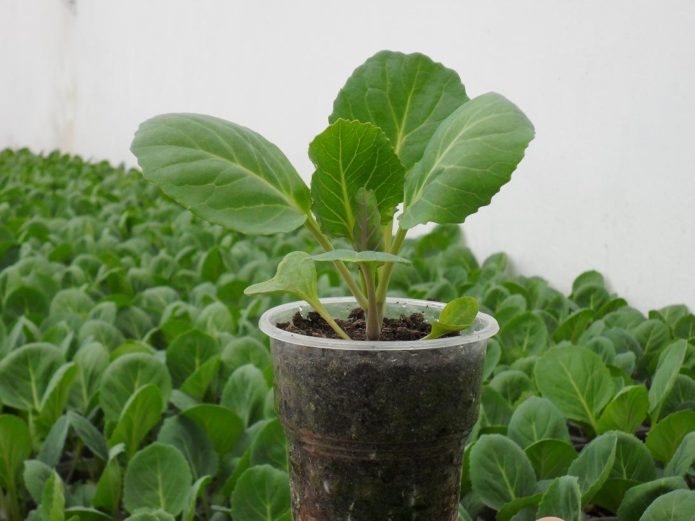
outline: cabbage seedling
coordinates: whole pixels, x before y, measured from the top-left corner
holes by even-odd
[[[247,287],[246,293],[290,292],[310,303],[342,338],[348,337],[321,305],[317,294],[314,262],[332,262],[367,317],[367,339],[379,339],[388,287],[394,263],[409,262],[398,255],[409,230],[422,223],[460,223],[487,203],[510,178],[534,135],[533,125],[515,105],[499,94],[489,93],[470,99],[457,73],[423,55],[381,51],[357,68],[337,95],[327,128],[309,144],[309,156],[315,167],[309,188],[280,149],[254,131],[215,117],[196,114],[163,114],[143,122],[131,145],[146,178],[159,186],[165,194],[206,220],[246,234],[274,234],[306,227],[326,253],[312,257],[291,252],[281,263],[273,280]],[[446,308],[427,339],[470,327],[471,299]],[[335,239],[347,240],[353,249],[333,249]],[[359,275],[357,279],[347,265],[356,265]],[[394,217],[399,204],[403,212]]]

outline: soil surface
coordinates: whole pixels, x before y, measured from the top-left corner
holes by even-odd
[[[384,341],[412,341],[421,339],[431,332],[431,326],[425,319],[422,313],[414,313],[410,315],[402,315],[398,318],[384,318],[380,339]],[[338,339],[337,334],[317,312],[311,310],[305,318],[298,311],[290,322],[278,323],[277,327],[286,331],[307,336]],[[366,340],[366,319],[364,310],[355,307],[351,312],[346,320],[336,319],[341,328],[354,340]],[[457,336],[457,332],[444,336]]]

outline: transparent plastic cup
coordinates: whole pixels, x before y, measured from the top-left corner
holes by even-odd
[[[294,521],[396,521],[416,519],[420,521],[453,521],[457,520],[463,446],[478,414],[486,341],[498,331],[497,321],[489,315],[479,313],[472,327],[459,336],[420,341],[352,341],[311,337],[287,332],[275,326],[289,321],[296,312],[305,313],[312,309],[306,302],[294,302],[270,309],[260,319],[260,329],[270,337],[274,371],[276,408],[288,439],[290,480]],[[420,300],[389,298],[384,315],[393,318],[420,312],[429,320],[437,318],[444,304]],[[321,300],[333,317],[344,318],[357,306],[353,298],[330,298]]]

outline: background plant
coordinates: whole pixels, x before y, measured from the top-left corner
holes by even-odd
[[[242,288],[273,276],[271,266],[291,251],[317,253],[310,232],[249,237],[200,220],[163,198],[137,172],[55,153],[45,156],[10,150],[0,152],[0,465],[1,510],[5,519],[92,520],[96,519],[253,521],[290,520],[285,440],[272,408],[272,377],[268,347],[255,326],[261,310],[294,298],[283,295],[244,296]],[[689,520],[693,511],[695,459],[695,317],[685,305],[670,306],[643,314],[609,291],[601,274],[588,272],[578,276],[569,295],[562,294],[543,279],[513,274],[506,255],[499,253],[479,262],[463,242],[458,226],[442,226],[425,236],[404,242],[402,251],[413,263],[394,267],[391,288],[395,295],[446,301],[463,294],[480,299],[482,310],[496,314],[503,329],[488,345],[480,418],[465,447],[460,519],[533,519],[549,512],[574,521],[588,515],[622,520]],[[324,263],[316,263],[318,289],[328,297],[345,293],[340,277]]]
[[[309,189],[281,151],[260,135],[240,125],[208,116],[193,114],[164,114],[142,123],[131,146],[146,177],[184,207],[207,220],[247,234],[270,234],[292,231],[303,225],[330,256],[321,260],[331,260],[359,305],[367,312],[367,339],[378,340],[390,278],[408,230],[421,223],[461,223],[489,201],[510,178],[534,134],[532,124],[514,104],[492,92],[470,100],[457,73],[422,55],[380,51],[355,70],[336,98],[328,127],[309,145],[309,155],[316,169]],[[293,255],[284,259],[281,272],[268,284],[254,286],[249,292],[288,292],[308,300],[342,339],[349,338],[321,305],[315,290],[314,271],[304,265],[313,261],[306,256]],[[360,269],[361,288],[344,264],[354,262]],[[334,239],[346,240],[353,250],[333,248]],[[394,213],[401,202],[403,206],[394,235]],[[463,300],[456,309],[464,309]]]

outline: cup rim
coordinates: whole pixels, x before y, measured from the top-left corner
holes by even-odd
[[[272,339],[292,344],[327,349],[350,350],[389,351],[435,349],[468,345],[487,340],[499,331],[499,325],[493,317],[485,313],[479,312],[476,317],[476,323],[480,326],[474,330],[469,330],[457,336],[440,338],[430,340],[394,341],[347,340],[315,337],[288,332],[277,327],[273,318],[293,310],[301,311],[312,307],[305,301],[299,300],[273,307],[262,314],[259,320],[259,326],[262,332]],[[445,304],[438,302],[406,298],[400,298],[388,297],[387,304],[405,305],[427,309],[443,309]],[[356,303],[354,297],[333,297],[320,299],[324,305]]]

